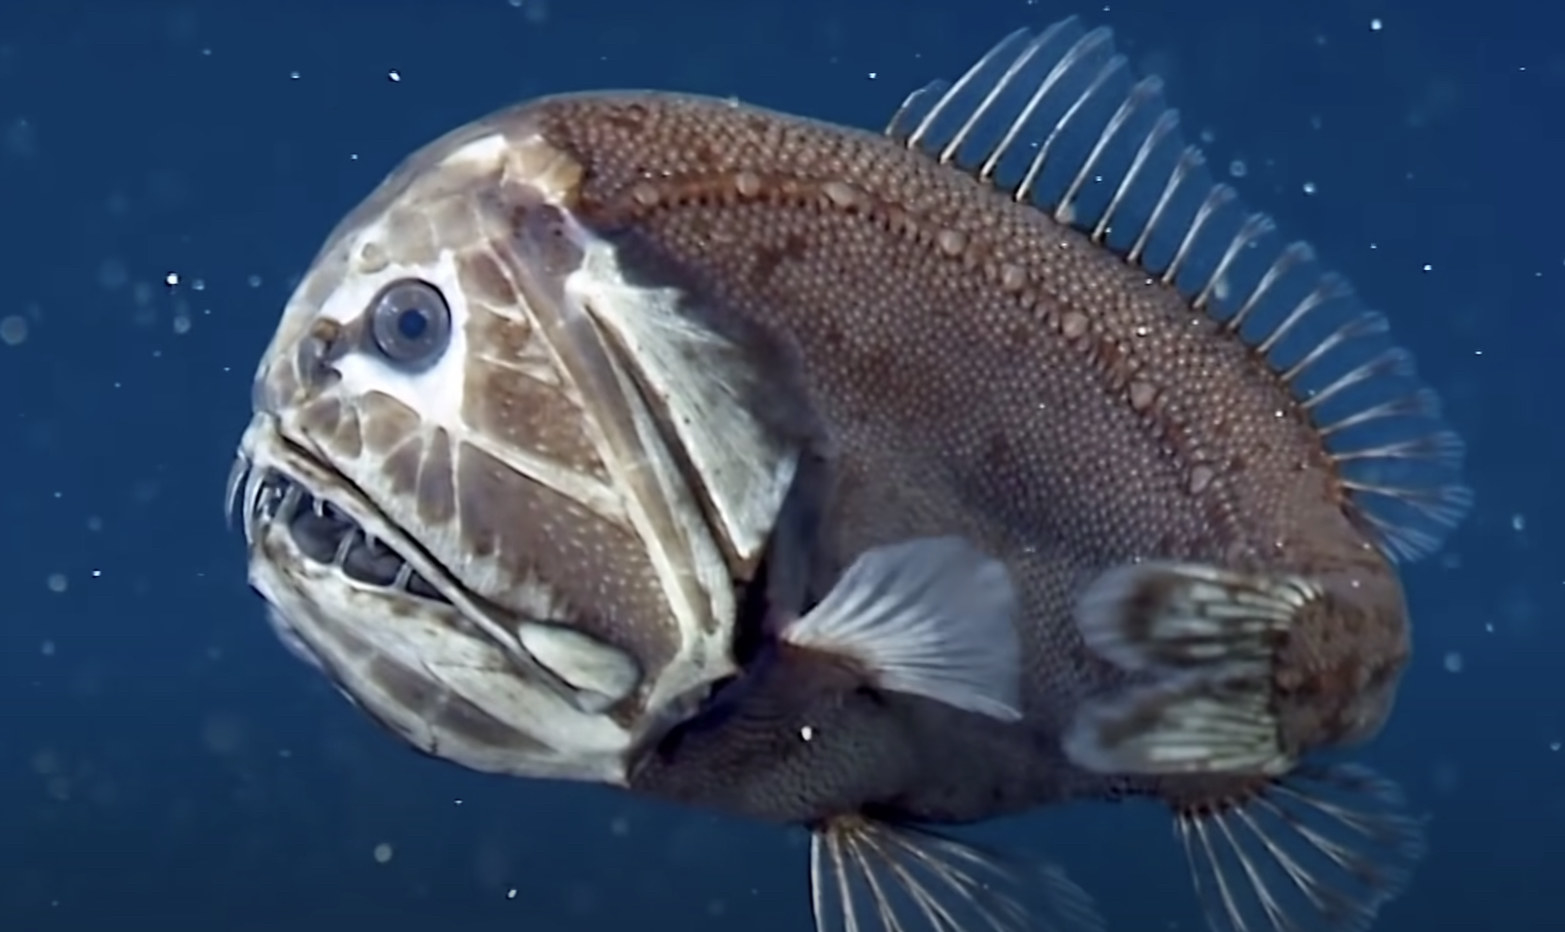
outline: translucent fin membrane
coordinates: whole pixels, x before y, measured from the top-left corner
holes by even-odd
[[[1280,237],[1271,218],[1247,211],[1232,188],[1214,180],[1199,149],[1183,141],[1176,112],[1165,104],[1159,77],[1135,78],[1106,27],[1086,31],[1074,16],[1035,34],[1022,29],[1005,38],[955,83],[936,82],[910,95],[885,129],[890,138],[969,174],[1067,224],[1179,292],[1192,304],[1225,324],[1223,331],[1252,348],[1292,392],[1319,431],[1359,517],[1393,559],[1412,560],[1434,551],[1470,507],[1471,495],[1461,478],[1462,442],[1444,423],[1436,396],[1417,379],[1410,356],[1389,341],[1385,317],[1362,306],[1345,279],[1321,267],[1309,245]]]
[[[927,830],[885,823],[861,816],[847,816],[818,827],[812,835],[810,867],[815,932],[1102,932],[1104,925],[1090,897],[1057,868],[1046,863],[1012,860]]]
[[[1200,902],[1213,932],[1299,932],[1320,929],[1335,932],[1362,932],[1372,925],[1381,907],[1402,891],[1412,870],[1425,851],[1421,822],[1406,814],[1400,789],[1363,767],[1341,766],[1312,772],[1298,771],[1248,802],[1223,810],[1177,812],[1174,829],[1184,848]]]

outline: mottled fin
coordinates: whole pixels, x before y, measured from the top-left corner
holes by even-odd
[[[1202,564],[1147,562],[1111,568],[1089,585],[1077,603],[1076,622],[1088,648],[1127,671],[1157,673],[1162,678],[1082,704],[1065,739],[1066,753],[1082,767],[1105,773],[1167,774],[1217,772],[1284,773],[1295,761],[1281,749],[1272,701],[1272,659],[1295,620],[1322,592],[1302,578],[1238,573]]]
[[[1300,577],[1239,573],[1204,564],[1152,561],[1115,567],[1098,576],[1077,600],[1076,623],[1088,648],[1128,671],[1206,669],[1267,671],[1277,648],[1302,612],[1323,594],[1318,586]]]
[[[789,644],[852,659],[883,689],[914,694],[1003,720],[1019,719],[1020,648],[1014,620],[1019,601],[1004,564],[980,552],[959,537],[922,538],[874,549],[861,555],[812,611],[786,627],[781,638]]]
[[[1061,742],[1065,753],[1077,766],[1100,773],[1158,775],[1232,773],[1273,775],[1288,772],[1298,761],[1281,746],[1278,721],[1271,706],[1269,676],[1239,672],[1227,677],[1194,671],[1175,674],[1150,684],[1128,687],[1107,697],[1082,703]]]
[[[1106,27],[1087,31],[1074,16],[1036,35],[1023,29],[1006,37],[954,83],[937,82],[911,94],[886,127],[887,136],[1050,214],[1178,292],[1267,361],[1320,433],[1358,518],[1393,559],[1414,559],[1434,551],[1470,507],[1471,493],[1461,480],[1462,442],[1444,423],[1436,398],[1416,377],[1410,355],[1388,342],[1386,318],[1362,306],[1345,279],[1322,268],[1308,244],[1283,240],[1271,218],[1247,211],[1232,188],[1214,180],[1199,149],[1183,141],[1177,113],[1164,102],[1159,77],[1135,78]]]
[[[1212,932],[1297,932],[1304,929],[1337,932],[1361,932],[1371,926],[1381,907],[1400,893],[1424,852],[1422,821],[1408,815],[1399,787],[1360,766],[1337,766],[1310,773],[1300,772],[1274,783],[1244,802],[1189,808],[1176,812],[1175,830],[1185,849],[1196,890]]]
[[[817,827],[812,835],[810,869],[815,932],[1043,932],[1097,932],[1105,927],[1090,897],[1054,865],[1014,861],[930,831],[888,824],[860,816],[837,818]]]

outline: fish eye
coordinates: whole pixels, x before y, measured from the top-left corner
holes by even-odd
[[[391,284],[381,291],[373,306],[370,331],[375,347],[387,360],[403,366],[418,366],[433,362],[446,348],[450,339],[451,321],[450,308],[439,289],[427,282],[419,279],[404,279]]]

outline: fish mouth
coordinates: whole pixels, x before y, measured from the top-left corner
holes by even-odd
[[[227,496],[230,519],[237,513],[247,539],[252,542],[278,527],[285,532],[296,554],[320,567],[334,569],[350,580],[369,586],[402,592],[417,598],[449,605],[453,603],[396,549],[323,492],[314,492],[303,480],[275,466],[257,466],[242,454],[236,460],[229,479]],[[365,496],[355,494],[351,481],[329,469],[337,483],[337,499],[356,497],[362,507],[375,509]],[[391,523],[380,513],[382,523]]]
[[[289,436],[282,419],[268,412],[258,412],[244,434],[227,485],[227,507],[231,522],[237,516],[248,548],[251,583],[271,604],[293,603],[295,608],[272,619],[289,646],[319,667],[306,627],[319,627],[321,618],[300,618],[299,606],[307,606],[311,616],[328,611],[314,604],[324,597],[366,596],[375,598],[387,614],[436,613],[473,635],[485,638],[507,655],[520,674],[568,699],[576,693],[568,684],[516,646],[509,613],[466,588],[456,576],[324,456]]]
[[[246,541],[250,584],[266,603],[273,630],[290,652],[323,674],[358,707],[419,751],[480,771],[521,776],[622,784],[633,737],[612,701],[594,700],[532,654],[520,635],[530,624],[470,591],[350,480],[302,444],[286,436],[282,419],[264,412],[255,415],[241,442],[226,490],[230,522],[240,524]]]

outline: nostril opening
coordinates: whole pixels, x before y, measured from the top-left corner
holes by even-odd
[[[342,326],[336,321],[321,319],[313,324],[308,335],[301,339],[296,350],[296,363],[301,380],[310,386],[319,387],[329,384],[338,376],[332,364],[346,353],[347,341]]]

